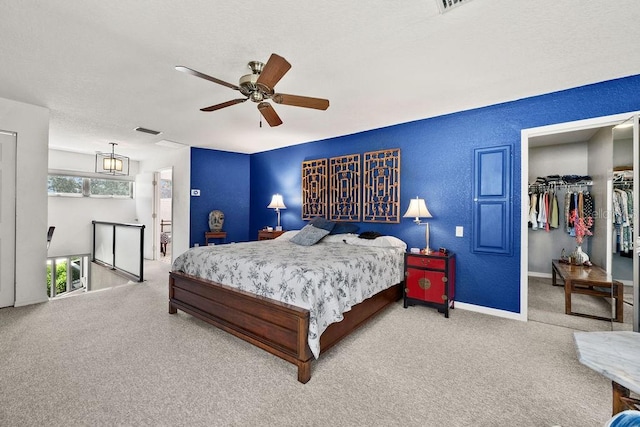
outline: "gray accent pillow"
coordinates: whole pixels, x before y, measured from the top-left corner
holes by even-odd
[[[310,246],[315,244],[319,241],[324,237],[329,234],[329,231],[321,228],[318,228],[310,224],[309,224],[304,227],[294,236],[289,241],[302,246]]]

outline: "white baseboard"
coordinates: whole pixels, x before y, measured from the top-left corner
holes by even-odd
[[[516,313],[508,311],[485,307],[472,304],[455,301],[454,304],[455,309],[461,309],[481,313],[514,320],[527,321],[527,317],[520,313]]]
[[[14,307],[18,307],[41,303],[49,301],[48,300],[47,296],[43,299],[25,300],[22,301],[16,300],[14,304]]]
[[[552,278],[552,274],[550,273],[533,272],[529,271],[527,274],[532,277],[547,278]]]

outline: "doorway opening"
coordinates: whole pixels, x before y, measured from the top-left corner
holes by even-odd
[[[160,235],[159,239],[160,243],[159,248],[160,249],[159,260],[170,264],[172,261],[172,168],[159,170],[159,180],[158,193],[159,205],[158,216]]]
[[[521,220],[521,315],[526,319],[584,330],[637,329],[638,315],[637,299],[638,295],[638,280],[629,280],[628,265],[624,272],[616,270],[615,245],[616,230],[612,225],[615,168],[632,169],[635,162],[637,169],[637,147],[634,155],[633,140],[624,148],[626,158],[620,159],[619,153],[614,153],[614,127],[626,121],[636,113],[631,112],[623,114],[522,130],[521,199],[522,207]],[[551,260],[562,258],[562,250],[566,248],[566,257],[576,248],[575,235],[568,234],[564,222],[564,198],[568,192],[587,194],[595,200],[593,235],[588,237],[582,246],[591,256],[591,261],[604,269],[614,279],[620,279],[626,283],[625,308],[625,323],[605,322],[565,314],[565,297],[564,286],[552,286]],[[561,218],[559,229],[536,229],[531,207],[534,192],[540,191],[535,182],[541,182],[547,199],[558,198],[560,207],[558,214]],[[583,180],[568,186],[562,179],[564,175],[573,175]],[[600,304],[602,310],[612,309],[607,298],[602,300],[585,302]],[[548,184],[559,175],[560,185]],[[627,258],[625,262],[637,263],[637,259]]]

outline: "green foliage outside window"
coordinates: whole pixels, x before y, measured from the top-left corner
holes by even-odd
[[[56,291],[56,295],[66,292],[67,278],[67,262],[56,263],[56,282],[55,286]],[[52,267],[52,263],[47,263],[47,295],[51,296]],[[72,268],[72,283],[80,280],[80,268]],[[79,262],[79,258],[71,260],[71,264],[77,266],[74,262]]]
[[[129,180],[93,178],[76,176],[50,175],[48,178],[48,194],[53,195],[63,195],[72,196],[74,195],[88,197],[94,196],[101,197],[132,197],[133,187],[133,183]]]
[[[90,179],[90,191],[92,195],[124,196],[131,196],[131,183],[127,181],[122,181],[102,179]]]
[[[83,178],[79,177],[69,176],[54,176],[48,176],[48,193],[55,193],[78,194],[82,194]]]

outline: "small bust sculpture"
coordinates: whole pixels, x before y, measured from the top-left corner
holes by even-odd
[[[218,232],[222,230],[223,225],[224,221],[224,213],[220,210],[214,210],[210,212],[208,221],[209,225],[210,231]]]

